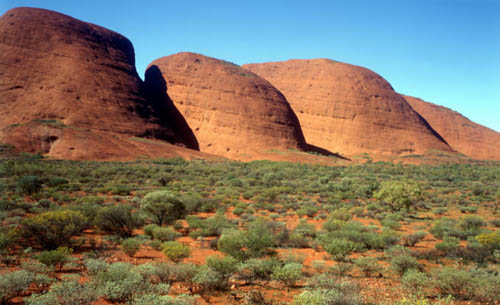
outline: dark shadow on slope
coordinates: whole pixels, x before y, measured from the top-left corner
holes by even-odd
[[[301,124],[291,105],[290,106],[291,117],[293,125],[297,127],[296,130],[296,136],[299,141],[299,148],[306,152],[318,154],[324,156],[333,156],[345,160],[351,161],[350,159],[340,155],[340,154],[332,152],[326,149],[307,143],[304,136],[301,128]],[[286,99],[284,95],[283,94],[283,98]]]
[[[323,148],[310,144],[305,143],[304,150],[307,152],[319,154],[325,156],[332,156],[345,160],[351,161],[352,160],[348,158],[337,153],[334,153]]]
[[[147,69],[145,76],[144,88],[146,96],[152,109],[148,109],[154,113],[152,113],[159,121],[158,123],[163,126],[168,126],[173,132],[167,141],[179,144],[182,144],[191,149],[199,150],[199,144],[192,130],[183,116],[176,107],[170,98],[167,93],[167,85],[159,68],[155,64]]]

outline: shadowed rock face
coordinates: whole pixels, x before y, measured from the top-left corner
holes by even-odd
[[[396,155],[412,153],[422,153],[430,149],[452,151],[446,142],[409,105],[404,98],[395,92],[389,83],[377,74],[367,69],[326,59],[316,59],[312,60],[297,60],[243,65],[244,68],[253,72],[269,81],[284,94],[297,115],[307,142],[334,152],[339,152],[350,156],[362,153],[368,153],[372,155]]]
[[[96,155],[102,154],[107,157],[136,154],[124,147],[121,153],[119,140],[114,146],[109,143],[109,136],[115,133],[115,139],[127,139],[134,136],[143,136],[175,142],[183,142],[167,125],[169,116],[148,102],[144,93],[143,83],[136,73],[133,47],[128,39],[112,31],[51,11],[32,8],[15,8],[0,16],[0,141],[6,141],[26,151],[40,151],[54,157],[73,158],[85,158],[85,151],[89,151],[89,158],[101,159]]]
[[[150,83],[157,83],[160,90],[155,94],[171,108],[175,107],[179,112],[179,119],[177,125],[184,129],[189,128],[194,134],[202,152],[207,152],[239,159],[255,158],[260,152],[273,149],[300,148],[305,147],[304,139],[296,117],[283,95],[267,81],[252,73],[228,62],[192,53],[179,53],[174,55],[163,57],[152,62],[146,73],[146,84],[149,88]]]
[[[454,150],[477,159],[483,159],[500,160],[500,133],[471,121],[459,113],[448,108],[430,103],[414,97],[404,96],[410,105],[443,137]]]

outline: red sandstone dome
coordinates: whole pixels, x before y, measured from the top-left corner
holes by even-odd
[[[12,144],[24,151],[41,152],[54,157],[73,159],[95,159],[132,158],[143,155],[149,156],[151,150],[163,155],[162,149],[136,149],[145,144],[128,141],[136,135],[182,143],[185,137],[176,135],[167,125],[169,118],[158,107],[148,102],[143,91],[143,83],[136,73],[133,47],[128,39],[119,34],[95,25],[58,13],[42,9],[30,8],[16,8],[5,13],[0,19],[0,141]],[[196,146],[188,141],[185,146]]]
[[[404,96],[409,103],[420,115],[426,119],[429,123],[447,142],[451,147],[461,153],[477,159],[483,159],[500,160],[500,133],[471,121],[459,113],[448,108],[430,103],[414,97]]]
[[[404,98],[395,92],[389,83],[377,74],[365,68],[325,59],[315,59],[311,60],[297,60],[243,65],[244,68],[253,72],[269,81],[284,94],[297,115],[307,142],[325,149],[350,156],[365,153],[375,156],[418,154],[431,150],[451,151],[450,147],[441,137],[419,114],[414,111]]]
[[[207,152],[239,159],[251,159],[263,152],[275,149],[301,148],[305,146],[303,135],[296,117],[284,96],[267,81],[256,75],[229,62],[193,53],[180,53],[154,60],[149,66],[145,80],[150,92],[155,92],[156,100],[161,100],[178,111],[194,134],[202,152]]]

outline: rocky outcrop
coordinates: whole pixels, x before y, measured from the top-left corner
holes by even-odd
[[[8,142],[25,151],[41,152],[53,157],[83,159],[88,154],[90,159],[102,154],[108,158],[127,156],[131,157],[142,155],[142,151],[134,152],[125,148],[122,152],[119,147],[128,147],[124,141],[136,136],[184,143],[184,135],[178,136],[170,127],[168,113],[148,102],[144,93],[143,83],[136,73],[134,49],[129,40],[121,35],[98,26],[52,11],[32,8],[15,8],[0,16],[0,142]],[[194,146],[191,142],[185,145]]]
[[[284,96],[266,80],[229,62],[193,53],[179,53],[174,55],[163,57],[152,62],[147,69],[145,82],[150,92],[172,112],[179,111],[176,127],[193,131],[201,151],[243,160],[255,158],[262,152],[275,149],[303,148],[305,144],[301,129],[294,113]]]
[[[459,113],[445,107],[426,102],[418,98],[408,96],[404,96],[410,105],[442,136],[453,149],[470,157],[477,159],[485,159],[500,160],[500,133],[471,121]]]
[[[379,75],[367,69],[327,59],[315,59],[313,60],[297,60],[243,65],[244,68],[253,72],[269,81],[284,94],[297,115],[307,142],[325,149],[350,156],[365,153],[375,156],[385,156],[423,153],[431,149],[446,151],[452,150],[438,133],[432,129],[426,121],[412,109],[405,99],[394,91],[390,84]]]

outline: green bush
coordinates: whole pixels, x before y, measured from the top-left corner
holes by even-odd
[[[92,304],[99,299],[99,295],[97,290],[93,283],[80,283],[76,280],[63,280],[63,281],[52,285],[50,290],[48,293],[40,295],[33,295],[24,303],[33,305],[38,304],[59,304],[63,305],[84,304]]]
[[[87,270],[87,273],[92,276],[97,275],[98,273],[106,271],[109,265],[102,259],[97,259],[89,258],[84,261],[84,264]]]
[[[427,234],[428,233],[421,231],[419,231],[403,237],[403,242],[404,246],[414,246],[424,238]]]
[[[345,259],[347,255],[355,251],[358,247],[355,243],[349,240],[345,239],[334,239],[324,246],[326,252],[328,252],[335,260],[339,260],[341,261]]]
[[[287,264],[274,268],[272,275],[272,279],[282,282],[289,287],[293,287],[297,281],[301,279],[303,275],[302,274],[302,265],[298,263],[287,263]]]
[[[44,251],[42,252],[35,258],[42,263],[47,266],[56,266],[60,269],[66,262],[68,262],[73,251],[73,250],[66,247],[60,247],[55,250],[49,251]]]
[[[279,267],[280,263],[275,259],[263,259],[253,258],[249,259],[239,266],[238,272],[241,277],[246,280],[252,282],[256,280],[266,280],[266,281],[270,280],[274,269]]]
[[[415,269],[411,269],[405,272],[401,280],[402,285],[407,289],[413,294],[418,295],[422,294],[424,289],[430,286],[430,279],[428,275]]]
[[[248,256],[245,250],[246,244],[245,236],[243,232],[238,230],[230,229],[232,230],[227,230],[223,232],[218,242],[218,249],[222,252],[227,254],[240,260],[245,260]]]
[[[217,256],[212,256],[207,258],[207,266],[218,273],[222,279],[226,280],[239,269],[239,261],[236,259],[230,256],[221,257]]]
[[[381,200],[389,205],[393,211],[398,211],[404,208],[407,210],[411,209],[412,205],[414,205],[423,198],[422,189],[420,185],[416,182],[412,180],[393,181],[390,180],[382,182],[379,190],[375,194],[374,198]]]
[[[169,224],[173,223],[176,219],[183,218],[186,214],[186,206],[176,195],[169,191],[156,191],[147,194],[141,202],[141,209],[143,210],[151,216],[153,223],[154,223],[160,226],[164,224]]]
[[[121,246],[122,249],[128,256],[133,257],[138,250],[139,250],[142,243],[141,241],[135,238],[127,238],[122,241]]]
[[[36,176],[27,175],[29,176],[23,176],[18,179],[16,186],[16,190],[18,193],[30,195],[38,192],[41,190],[43,181],[38,177]]]
[[[419,270],[421,267],[420,263],[419,263],[415,257],[409,255],[401,254],[403,255],[398,255],[393,257],[391,260],[390,265],[391,263],[390,268],[401,276],[405,274],[408,270],[414,269]]]
[[[477,235],[475,238],[481,245],[487,248],[494,250],[500,250],[500,232],[490,232],[492,233],[488,233]],[[0,248],[1,250],[1,245]]]
[[[24,219],[22,223],[21,233],[23,237],[34,241],[45,249],[51,250],[64,245],[70,245],[71,237],[83,231],[86,227],[87,220],[80,212],[69,210],[61,210],[59,211],[52,211],[43,213],[30,218]]]
[[[189,246],[187,246],[175,241],[164,242],[162,249],[162,252],[170,259],[175,262],[178,262],[184,258],[188,257],[190,254],[190,250]]]
[[[322,305],[326,304],[341,305],[359,305],[364,304],[360,295],[360,289],[357,284],[343,280],[339,281],[337,279],[327,275],[317,275],[312,278],[308,284],[308,288],[300,294],[295,296],[293,301],[293,305]]]
[[[450,267],[444,267],[434,271],[433,275],[433,279],[436,287],[441,293],[441,295],[451,295],[457,298],[461,298],[465,297],[470,289],[472,282],[471,276],[468,271],[464,270],[458,270],[454,268]]]
[[[225,288],[225,283],[220,274],[214,270],[203,264],[198,270],[196,274],[193,278],[193,282],[198,284],[202,286],[203,290],[206,291],[216,289],[221,289]]]
[[[3,304],[8,304],[8,299],[15,296],[19,293],[23,291],[27,290],[32,283],[45,286],[51,283],[53,281],[45,275],[37,275],[33,273],[23,270],[8,273],[0,274],[0,302]]]
[[[459,245],[459,239],[455,238],[456,237],[445,236],[442,242],[437,243],[435,244],[435,248],[442,253],[447,256],[453,256],[457,254],[460,246]]]
[[[138,222],[137,218],[133,215],[131,206],[119,205],[114,206],[104,207],[98,211],[96,219],[96,225],[102,230],[109,233],[116,234],[120,235],[124,237],[128,237],[132,236],[133,229],[137,227]]]
[[[168,227],[158,227],[153,229],[152,236],[155,239],[162,241],[172,241],[174,240],[181,235],[181,234]]]
[[[382,269],[383,269],[381,265],[378,264],[378,260],[372,257],[361,257],[359,258],[358,258],[353,261],[356,266],[364,273],[366,277],[368,277],[373,274],[381,273]]]

